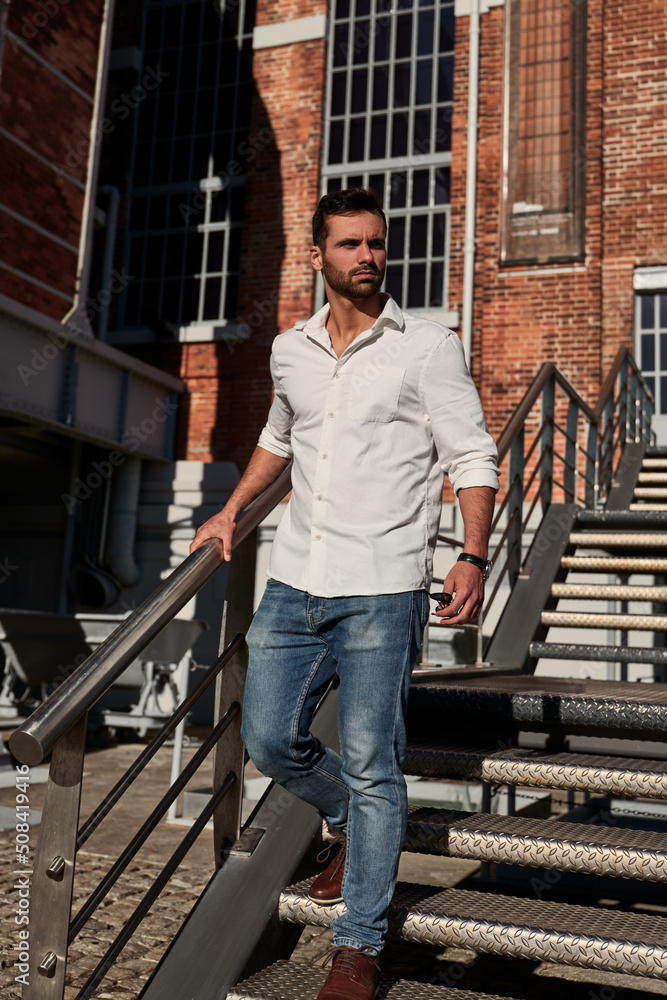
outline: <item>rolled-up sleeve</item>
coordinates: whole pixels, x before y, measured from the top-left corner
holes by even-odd
[[[438,344],[427,361],[422,378],[422,396],[430,422],[441,468],[449,478],[455,491],[469,487],[488,486],[497,491],[499,487],[499,473],[497,448],[489,433],[478,394],[467,367],[459,338],[452,333]]]
[[[260,435],[258,445],[264,449],[280,457],[289,459],[292,457],[291,432],[294,416],[281,384],[277,362],[273,353],[271,357],[270,368],[275,390],[274,399],[268,415],[267,422]]]

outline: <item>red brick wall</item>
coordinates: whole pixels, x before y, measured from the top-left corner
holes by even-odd
[[[22,215],[78,248],[89,142],[81,132],[90,128],[92,104],[10,39],[5,40],[0,89],[0,125],[40,156],[42,160],[9,140],[3,140],[3,154],[0,160],[0,200]],[[8,29],[87,95],[93,96],[98,54],[101,0],[78,0],[77,4],[62,6],[54,0],[45,0],[43,5],[27,0],[15,0],[8,8]],[[69,297],[73,296],[78,255],[0,211],[0,232],[7,234],[0,245],[1,260],[49,285]],[[2,268],[0,272],[0,291],[59,320],[67,310],[69,302]],[[51,163],[59,164],[79,185],[60,175]]]

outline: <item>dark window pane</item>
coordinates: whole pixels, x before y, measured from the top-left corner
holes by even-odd
[[[213,89],[199,90],[197,105],[196,124],[196,133],[209,133],[214,130],[214,121],[215,93]]]
[[[443,306],[444,276],[444,266],[443,262],[434,262],[431,266],[431,287],[429,305],[433,307],[438,306]]]
[[[348,175],[346,183],[346,186],[351,188],[364,186],[363,177],[360,173],[359,175]]]
[[[414,121],[413,154],[426,154],[430,152],[431,144],[430,136],[431,130],[431,111],[426,109],[422,109],[415,112]]]
[[[435,175],[435,204],[448,204],[450,200],[450,168],[444,167],[442,168],[436,168]]]
[[[405,242],[406,218],[392,218],[388,233],[388,241],[387,254],[389,260],[403,259],[405,255]]]
[[[408,115],[402,113],[393,115],[392,142],[392,156],[401,156],[406,155],[407,151],[408,135]]]
[[[374,191],[381,205],[383,204],[384,198],[384,174],[375,174],[369,176],[368,187]]]
[[[340,191],[342,188],[342,183],[341,178],[329,178],[327,184],[327,193],[330,193]]]
[[[185,268],[187,275],[194,275],[200,273],[202,269],[202,256],[203,234],[198,232],[191,232],[187,235]]]
[[[135,231],[145,228],[148,199],[144,197],[133,198],[131,203],[130,224],[130,229]]]
[[[165,319],[174,322],[178,322],[179,314],[181,283],[179,280],[166,281],[163,287],[161,316]]]
[[[433,41],[434,11],[423,11],[418,14],[418,55],[424,55],[433,52]]]
[[[355,13],[356,17],[367,16],[370,12],[370,0],[356,0]]]
[[[350,11],[350,4],[349,0],[337,0],[336,7],[335,18],[340,19],[349,17]]]
[[[221,87],[218,92],[218,99],[216,119],[216,129],[220,131],[231,129],[233,124],[234,109],[236,97],[235,90],[231,87]]]
[[[432,99],[432,60],[420,60],[417,64],[417,70],[415,80],[415,102],[418,104],[430,104]]]
[[[391,265],[387,267],[386,276],[386,290],[400,306],[402,299],[403,265]]]
[[[138,324],[139,310],[139,299],[141,287],[141,283],[135,280],[127,287],[125,303],[124,325],[128,327],[134,326]]]
[[[439,103],[451,101],[453,97],[453,57],[447,56],[445,57],[440,57],[438,61],[438,88],[437,99]]]
[[[238,294],[239,280],[238,275],[229,275],[227,279],[225,298],[224,316],[227,320],[236,318],[238,307]]]
[[[141,322],[150,325],[160,316],[160,281],[145,281],[143,284],[142,295]]]
[[[413,0],[398,0],[396,6],[400,9],[411,9],[413,5]]]
[[[373,110],[381,110],[387,108],[388,96],[388,76],[389,72],[388,67],[376,67],[374,71],[373,96]]]
[[[189,138],[182,138],[176,140],[173,145],[173,159],[171,179],[176,182],[189,180],[190,174],[190,163],[191,141]]]
[[[391,209],[396,208],[405,207],[406,203],[406,174],[396,172],[391,174],[391,184],[390,205]]]
[[[354,37],[354,49],[353,62],[356,64],[368,62],[370,35],[370,21],[366,20],[356,23]]]
[[[188,192],[177,192],[170,197],[167,223],[170,228],[181,228],[185,226],[189,215],[188,208]]]
[[[183,50],[178,88],[186,90],[196,88],[198,76],[199,58],[199,48],[187,48]],[[176,89],[176,66],[165,81],[167,85],[168,89]]]
[[[178,6],[165,8],[165,18],[163,44],[167,47],[179,47],[182,35],[182,26],[181,21],[182,7]]]
[[[183,36],[182,40],[184,45],[196,44],[199,40],[200,35],[201,5],[197,4],[186,4],[185,9],[183,32]]]
[[[378,62],[389,59],[390,45],[390,34],[392,19],[391,17],[383,17],[375,21],[375,35],[374,58],[375,62]]]
[[[182,232],[168,235],[166,242],[165,264],[164,273],[165,276],[181,276],[183,272],[183,263],[185,243],[185,233]]]
[[[367,86],[368,72],[365,68],[360,70],[354,70],[352,76],[352,84],[351,113],[357,113],[366,111]]]
[[[660,376],[660,406],[659,410],[661,414],[667,413],[667,376]]]
[[[229,235],[229,244],[227,266],[227,271],[239,271],[240,265],[242,230],[239,226],[230,230]]]
[[[181,306],[181,322],[186,323],[196,321],[198,317],[199,290],[200,284],[198,279],[192,278],[184,280],[183,287],[183,296]]]
[[[222,270],[225,239],[225,231],[209,232],[207,272],[218,272]]]
[[[400,63],[395,66],[394,77],[394,107],[405,107],[409,105],[410,101],[410,75],[411,67],[409,63]]]
[[[146,49],[156,49],[160,47],[161,40],[162,18],[162,10],[158,9],[152,9],[147,13],[146,20],[146,27],[144,43]]]
[[[423,307],[425,304],[425,291],[426,265],[422,263],[410,265],[409,269],[408,286],[408,308],[417,307]]]
[[[667,294],[660,294],[659,297],[660,320],[660,326],[663,328],[667,328]]]
[[[216,222],[225,221],[227,217],[228,189],[226,188],[220,191],[211,193],[211,205],[210,216],[211,222]]]
[[[451,147],[451,107],[437,109],[436,116],[435,152],[449,151]]]
[[[412,206],[415,207],[428,205],[429,201],[429,170],[419,170],[414,172],[413,179]]]
[[[159,56],[159,66],[162,74],[167,74],[163,78],[160,84],[160,94],[176,91],[178,83],[179,55],[178,50],[173,49],[166,51],[162,51]],[[186,53],[191,54],[193,50],[185,50],[183,62],[187,62]],[[142,108],[149,103],[147,100]]]
[[[199,75],[199,87],[214,87],[217,82],[218,60],[219,51],[217,42],[211,44],[203,45],[200,50]],[[236,62],[236,50],[232,64],[235,68]]]
[[[209,157],[211,153],[212,141],[211,136],[195,137],[193,144],[193,161],[191,169],[191,176],[197,180],[208,176],[209,162]]]
[[[371,144],[370,155],[371,159],[383,159],[386,155],[386,146],[387,118],[385,114],[380,116],[374,116],[371,120]]]
[[[428,218],[425,214],[418,216],[413,216],[411,220],[410,253],[411,258],[427,257],[427,240]]]
[[[432,245],[431,257],[443,257],[445,252],[446,217],[445,213],[439,214],[433,216]]]
[[[213,141],[213,172],[226,176],[231,159],[231,153],[232,135],[231,131],[226,131],[215,134]]]
[[[155,236],[146,238],[145,272],[144,270],[145,278],[160,278],[163,269],[162,264],[164,244],[164,240],[162,236]]]
[[[144,248],[145,242],[144,238],[134,238],[131,242],[129,267],[132,274],[136,277],[142,275]]]
[[[454,47],[454,34],[455,28],[454,5],[441,9],[440,16],[439,51],[444,52],[453,51]]]
[[[230,189],[229,196],[229,216],[231,221],[242,221],[244,214],[244,186],[235,186]]]
[[[178,104],[176,118],[176,135],[188,135],[192,134],[193,128],[195,97],[195,92],[186,92],[178,95]]]
[[[256,12],[256,0],[246,0],[244,24],[244,28],[243,29],[245,33],[251,33],[254,27]]]
[[[645,377],[645,381],[653,397],[655,402],[655,378],[651,376]]]
[[[347,63],[348,49],[348,23],[343,23],[335,26],[334,41],[333,66],[345,66]]]
[[[410,57],[411,53],[412,35],[412,14],[403,14],[396,17],[396,37],[395,52],[396,58],[403,58]]]
[[[221,278],[214,278],[206,280],[203,319],[218,319],[220,315]]]
[[[329,156],[328,160],[329,164],[341,163],[343,158],[344,123],[341,121],[331,123],[329,137]]]
[[[156,118],[156,129],[155,134],[157,138],[164,138],[171,137],[173,131],[176,100],[176,94],[165,94],[160,97],[158,104]]]
[[[364,159],[365,120],[364,117],[350,120],[348,160],[352,162]]]
[[[660,371],[667,371],[667,333],[660,333]]]
[[[151,179],[153,184],[160,184],[168,182],[169,178],[170,156],[172,145],[171,141],[167,140],[154,143],[154,155],[152,167]]]
[[[134,179],[134,184],[139,187],[147,185],[149,181],[151,156],[152,150],[152,143],[148,143],[138,142],[135,148]]]
[[[640,297],[641,319],[641,329],[653,329],[655,321],[654,312],[654,295],[643,295]]]
[[[331,96],[331,116],[343,115],[345,112],[346,86],[346,71],[334,73],[333,78]]]

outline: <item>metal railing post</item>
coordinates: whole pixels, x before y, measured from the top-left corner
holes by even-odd
[[[555,380],[553,375],[545,385],[543,390],[541,415],[543,431],[540,446],[540,498],[542,513],[546,512],[551,501],[553,485],[554,445],[555,395]]]
[[[627,356],[623,359],[619,370],[618,381],[618,390],[617,407],[619,414],[622,418],[619,422],[619,444],[624,447],[628,439],[629,406],[628,397],[628,361]],[[612,456],[612,469],[614,462]]]
[[[507,511],[508,520],[514,518],[507,536],[508,555],[508,574],[512,585],[520,571],[522,558],[521,546],[522,536],[523,492],[524,466],[524,428],[521,427],[510,447],[508,469],[508,492],[514,487]]]
[[[245,760],[245,749],[240,736],[241,718],[240,712],[215,746],[213,788],[214,794],[232,771],[238,779],[214,812],[214,854],[216,867],[220,864],[223,845],[236,842],[240,838],[243,791],[243,776]],[[222,622],[220,648],[224,649],[234,635],[247,632],[253,615],[257,540],[256,528],[236,547],[230,564]],[[248,659],[247,645],[245,641],[216,681],[215,722],[224,715],[234,701],[242,705]]]
[[[630,374],[630,400],[628,410],[629,414],[630,436],[630,440],[636,443],[641,439],[639,428],[640,418],[640,405],[638,387],[638,380],[637,373],[633,367]]]
[[[86,715],[83,715],[59,741],[53,750],[34,866],[30,912],[30,960],[29,985],[23,987],[23,1000],[63,1000],[64,995],[69,927],[71,908],[86,729]]]
[[[565,461],[563,479],[566,503],[572,503],[576,501],[577,481],[578,408],[575,401],[571,401],[568,407],[566,427],[566,438],[564,451]]]

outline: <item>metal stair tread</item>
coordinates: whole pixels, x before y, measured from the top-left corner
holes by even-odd
[[[435,853],[453,857],[489,861],[650,881],[667,881],[667,843],[662,833],[519,816],[466,812],[411,806],[409,810],[405,850],[418,853]]]
[[[667,533],[655,531],[651,532],[641,531],[615,531],[599,530],[597,531],[580,531],[572,532],[569,537],[570,544],[577,547],[606,549],[627,548],[637,549],[656,548],[667,548]]]
[[[655,574],[667,572],[667,557],[645,556],[567,556],[561,558],[561,566],[571,570],[596,572],[601,571],[639,573]]]
[[[586,628],[617,629],[649,631],[667,631],[667,616],[650,614],[643,615],[627,613],[588,612],[566,611],[544,611],[541,615],[541,625],[551,627]]]
[[[665,800],[667,796],[667,765],[665,761],[511,747],[506,749],[458,744],[447,745],[425,741],[408,742],[404,766],[404,773],[429,777],[441,777],[485,781],[496,784],[524,785],[532,787],[575,789],[622,797],[638,797]]]
[[[532,641],[529,648],[530,655],[537,659],[542,658],[550,659],[581,660],[596,662],[648,663],[667,665],[667,647],[637,647],[614,645],[599,645]]]
[[[509,676],[482,677],[459,680],[445,678],[423,679],[410,687],[409,705],[411,713],[442,716],[445,711],[450,718],[483,718],[509,721],[574,723],[667,732],[667,686],[655,684],[638,684],[634,682],[535,676],[514,674]]]
[[[553,583],[551,590],[551,596],[558,599],[583,600],[616,600],[646,602],[667,602],[667,586],[652,585],[652,586],[611,584],[559,583]]]
[[[239,984],[232,986],[227,994],[228,1000],[314,1000],[325,981],[327,970],[296,961],[282,961],[277,962]],[[509,997],[459,989],[454,987],[417,982],[381,976],[376,1000],[513,1000]]]
[[[654,516],[647,512],[633,512],[626,509],[615,510],[603,509],[598,510],[582,509],[577,512],[576,525],[597,526],[619,525],[626,526],[644,526],[648,520],[653,523],[664,525],[667,529],[667,514],[658,513]]]
[[[434,886],[398,883],[388,914],[390,933],[405,940],[436,945],[460,946],[479,951],[537,960],[557,962],[660,978],[667,978],[667,919],[657,916],[456,889],[443,889]],[[324,907],[309,901],[307,895],[310,879],[284,889],[279,902],[279,918],[289,922],[329,926],[334,918],[344,912],[344,903]]]

